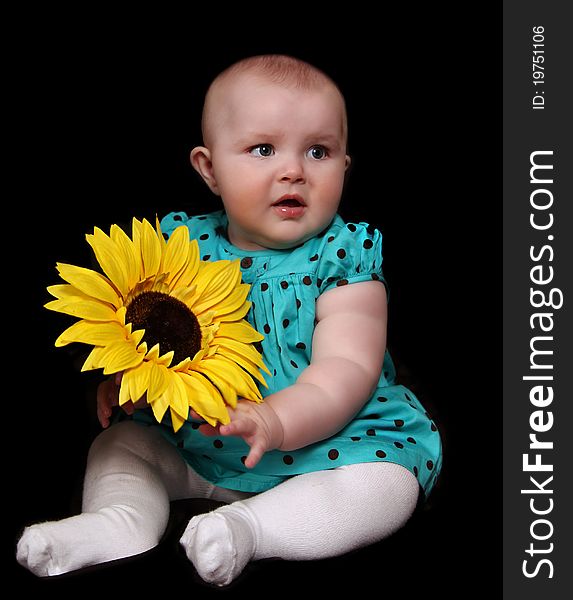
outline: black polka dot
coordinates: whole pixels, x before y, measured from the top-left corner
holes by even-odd
[[[280,285],[282,289],[287,289],[288,287],[288,282],[287,282],[283,280],[283,281],[280,282]]]
[[[317,287],[319,287],[319,289],[322,285],[323,280],[319,278],[317,280]]]
[[[295,368],[298,368],[298,366],[296,362],[292,360],[290,360],[290,364]]]
[[[336,238],[334,236],[330,236],[327,238],[327,242],[330,243]]]
[[[411,397],[406,393],[405,392],[405,397],[408,402],[412,402],[413,401]]]
[[[262,283],[261,286],[261,291],[267,291],[269,287],[267,283]]]
[[[341,248],[337,250],[337,255],[339,259],[344,259],[346,256],[346,251],[343,249]]]
[[[305,350],[306,348],[306,344],[302,343],[304,342],[300,342],[296,344],[296,348],[301,350]]]
[[[335,449],[331,449],[328,453],[328,457],[330,460],[334,460],[338,459],[339,455],[339,451]]]
[[[317,261],[319,257],[319,256],[320,255],[316,254],[312,256],[309,260],[312,262]]]
[[[434,433],[435,432],[437,431],[437,427],[436,426],[432,421],[431,425],[431,429]]]
[[[368,239],[365,239],[363,243],[363,248],[366,249],[370,249],[373,247],[373,243],[372,240]]]
[[[287,328],[290,322],[289,319],[284,319],[282,323],[283,327],[283,328]]]
[[[426,464],[428,470],[432,470],[434,467],[433,461],[429,460],[428,460]]]
[[[269,334],[271,330],[271,329],[268,323],[263,326],[263,332],[264,330],[265,334]]]
[[[375,429],[368,429],[366,432],[367,435],[370,436],[375,436],[376,434],[376,433]]]
[[[303,284],[307,285],[307,286],[312,284],[312,281],[310,276],[305,276],[303,279]]]
[[[339,287],[343,286],[348,284],[348,280],[346,279],[339,279],[341,280],[337,281],[336,286]]]
[[[251,267],[253,262],[251,257],[246,257],[242,258],[240,263],[241,267],[246,269]]]
[[[347,227],[349,231],[354,232],[356,231],[356,226],[353,224],[347,224]]]
[[[353,436],[349,439],[351,439],[351,441],[360,441],[361,439],[362,438],[357,436]]]
[[[208,261],[211,257],[211,255],[209,254],[207,254],[202,257],[203,262],[204,261]]]
[[[203,234],[198,238],[203,241],[209,239],[209,234]]]
[[[182,216],[180,215],[174,215],[173,220],[178,221],[182,221]]]
[[[409,443],[416,444],[416,440],[412,437],[408,437],[407,440]]]
[[[287,465],[292,465],[294,461],[294,458],[290,455],[284,455],[283,458],[283,462]]]
[[[389,399],[383,396],[378,396],[377,399],[380,402],[387,402],[388,400]]]
[[[215,441],[214,439],[213,445],[214,447],[219,449],[223,447],[223,443],[221,440],[217,439]]]
[[[404,421],[401,419],[395,419],[394,422],[396,427],[402,427],[404,425]]]
[[[193,422],[191,425],[193,430],[197,430],[200,427],[201,423]]]
[[[404,445],[400,442],[394,442],[395,447],[399,449],[403,449],[404,447]]]
[[[383,451],[381,450],[377,450],[376,452],[376,456],[379,458],[384,458],[388,455]]]
[[[296,299],[296,304],[297,310],[300,309],[301,305],[301,301],[298,299]]]
[[[413,472],[417,478],[418,475],[418,469],[415,465],[413,468]]]
[[[372,273],[371,275],[371,279],[377,281],[381,280],[380,279],[380,278],[377,273]]]

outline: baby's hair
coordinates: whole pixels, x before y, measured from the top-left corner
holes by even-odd
[[[338,91],[344,106],[344,98],[338,86],[328,75],[318,68],[302,60],[288,55],[276,54],[268,54],[252,56],[242,59],[228,67],[213,80],[206,94],[202,118],[202,127],[204,138],[206,130],[212,98],[216,93],[217,88],[226,81],[230,80],[235,76],[250,73],[261,77],[272,83],[293,87],[304,90],[312,90],[325,85],[331,85]]]
[[[249,57],[241,60],[232,65],[222,72],[216,80],[231,75],[248,72],[254,73],[263,77],[274,83],[291,85],[303,89],[312,89],[327,82],[335,85],[331,78],[317,68],[302,60],[286,55],[270,54]]]

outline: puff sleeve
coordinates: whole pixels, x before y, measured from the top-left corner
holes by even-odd
[[[331,229],[323,241],[317,274],[320,293],[327,291],[331,288],[357,282],[377,280],[387,286],[382,270],[382,233],[365,223],[342,223],[337,227]]]

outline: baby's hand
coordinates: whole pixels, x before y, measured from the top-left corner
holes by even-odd
[[[122,377],[122,373],[117,373],[116,375],[107,379],[98,386],[97,393],[97,416],[100,423],[103,428],[107,428],[110,424],[110,418],[112,414],[113,407],[118,406],[119,402],[119,393]],[[135,403],[130,401],[125,403],[122,407],[127,414],[131,415],[136,408],[141,408],[147,404],[144,398]]]
[[[199,428],[201,432],[207,435],[219,435],[228,436],[233,435],[242,437],[250,447],[250,451],[244,463],[247,468],[253,468],[260,460],[265,452],[280,447],[283,439],[283,430],[281,422],[273,409],[267,404],[263,403],[259,404],[248,400],[239,400],[235,409],[227,408],[232,421],[227,425],[221,425],[215,428],[208,425],[203,425]]]

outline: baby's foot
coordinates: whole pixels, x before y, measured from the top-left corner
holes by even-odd
[[[187,555],[204,581],[221,586],[230,584],[242,571],[246,565],[253,557],[255,550],[255,536],[247,515],[231,506],[226,506],[207,514],[196,516],[191,519],[180,541]]]
[[[80,569],[85,567],[135,555],[154,547],[158,543],[153,534],[147,535],[144,524],[131,518],[133,514],[119,508],[114,509],[107,507],[96,513],[85,513],[57,521],[53,521],[36,524],[26,528],[17,545],[16,558],[21,565],[41,577],[57,575]]]
[[[26,528],[17,545],[17,561],[36,575],[41,577],[59,574],[62,572],[56,563],[53,559],[53,546],[49,537],[44,534],[41,526],[36,525]]]

